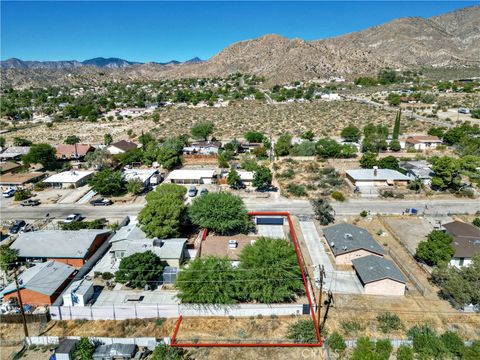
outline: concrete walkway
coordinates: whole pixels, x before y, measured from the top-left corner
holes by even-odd
[[[354,271],[335,271],[328,255],[325,250],[325,243],[320,237],[314,223],[311,221],[300,221],[300,226],[311,258],[314,266],[319,265],[323,265],[326,273],[324,288],[327,292],[329,290],[334,293],[351,294],[363,294],[363,288]],[[318,278],[318,270],[315,270],[316,278]]]

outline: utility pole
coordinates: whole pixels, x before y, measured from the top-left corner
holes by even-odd
[[[318,295],[317,314],[317,322],[320,323],[321,310],[322,304],[322,298],[323,286],[325,274],[324,266],[322,265],[317,265],[318,271],[319,271],[319,275],[320,287]]]
[[[26,316],[24,310],[21,294],[20,292],[18,279],[17,274],[17,269],[15,266],[14,271],[14,277],[16,288],[18,299],[19,304],[23,322],[24,334],[25,334],[26,342],[29,337],[28,329],[26,320]]]

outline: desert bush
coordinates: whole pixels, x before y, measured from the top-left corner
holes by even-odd
[[[378,326],[379,329],[384,333],[390,333],[390,332],[402,329],[403,326],[401,321],[399,317],[395,314],[387,312],[384,313],[377,316]]]
[[[307,196],[308,194],[304,186],[291,183],[287,185],[287,191],[291,194],[295,196],[301,197],[302,196]]]
[[[346,200],[344,194],[342,192],[338,191],[333,191],[331,194],[332,198],[338,201],[340,201],[342,202]]]

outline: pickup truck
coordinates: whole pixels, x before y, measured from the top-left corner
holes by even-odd
[[[40,201],[35,199],[26,199],[28,200],[24,200],[21,204],[21,206],[38,206],[40,203]]]

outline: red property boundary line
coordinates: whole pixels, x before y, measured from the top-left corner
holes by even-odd
[[[249,212],[249,216],[284,216],[287,218],[293,242],[301,272],[304,285],[310,308],[311,315],[315,326],[316,335],[318,342],[314,343],[282,343],[278,344],[272,343],[195,343],[177,343],[176,339],[183,317],[181,314],[178,319],[171,338],[171,342],[170,346],[175,347],[321,347],[323,342],[321,336],[318,323],[316,318],[312,299],[307,282],[304,269],[302,262],[297,239],[291,218],[289,212]],[[202,238],[202,242],[206,238],[207,231],[204,231]]]

